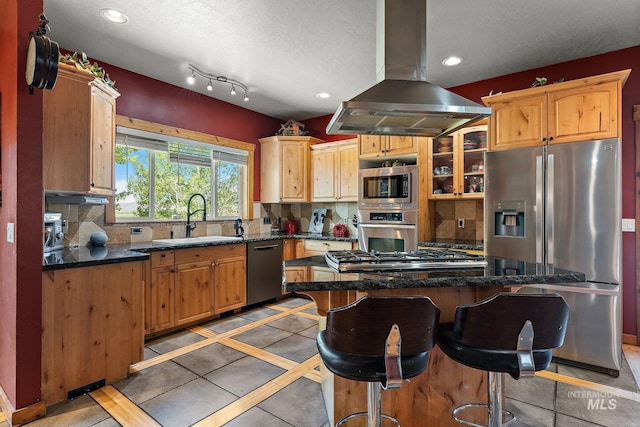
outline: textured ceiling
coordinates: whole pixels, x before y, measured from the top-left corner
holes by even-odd
[[[350,99],[375,83],[375,0],[44,0],[45,15],[50,22],[49,36],[65,49],[85,52],[92,58],[178,86],[184,87],[283,120],[292,118],[301,120],[334,112],[340,102]],[[640,45],[640,0],[429,0],[427,12],[427,79],[444,88],[629,47]],[[241,96],[231,96],[227,85],[216,83],[212,92],[205,90],[206,81],[200,79],[194,87],[186,84],[189,63],[208,73],[238,80],[249,87],[250,102],[243,102]],[[129,16],[128,23],[120,25],[105,21],[98,12],[105,7],[117,9]],[[440,62],[450,54],[465,58],[459,67],[445,68]],[[329,92],[332,98],[320,99],[314,95],[319,92]]]

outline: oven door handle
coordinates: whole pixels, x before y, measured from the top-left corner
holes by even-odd
[[[415,229],[417,225],[413,224],[408,225],[404,224],[366,224],[360,223],[359,226],[363,228],[386,228],[407,229]]]

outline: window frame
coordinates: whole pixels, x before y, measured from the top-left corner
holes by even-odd
[[[242,186],[247,189],[241,201],[242,219],[253,220],[253,209],[249,208],[253,206],[254,184],[253,175],[254,177],[255,144],[184,129],[123,116],[116,114],[116,125],[142,131],[154,133],[176,138],[247,151],[246,173],[242,177]],[[169,220],[161,220],[150,218],[126,220],[116,220],[115,195],[108,197],[109,201],[105,211],[105,222],[112,224],[124,224],[137,222],[145,223],[173,222]],[[114,164],[113,182],[115,187],[115,162]],[[229,218],[214,219],[223,221]],[[173,220],[178,222],[184,220]]]

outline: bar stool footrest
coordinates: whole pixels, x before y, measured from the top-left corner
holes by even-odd
[[[492,425],[488,425],[480,424],[470,421],[458,417],[458,413],[468,408],[483,408],[489,411],[489,405],[485,404],[480,404],[473,403],[469,404],[464,404],[459,406],[455,408],[452,412],[453,417],[456,421],[466,425],[477,427],[495,427]],[[508,419],[503,423],[500,419],[498,425],[499,426],[507,426],[516,420],[516,416],[510,411],[502,409],[502,414],[506,415]]]
[[[361,416],[367,417],[369,416],[368,412],[358,412],[360,413],[355,413],[347,416],[343,418],[335,424],[335,427],[338,427],[350,420],[357,417],[363,417]],[[389,420],[395,423],[397,427],[401,427],[399,421],[395,418],[389,415],[383,414],[381,414],[381,418]]]

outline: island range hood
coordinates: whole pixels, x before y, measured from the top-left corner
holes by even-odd
[[[376,62],[377,84],[349,101],[343,101],[325,129],[328,134],[364,134],[421,136],[434,137],[443,136],[491,115],[491,108],[483,106],[426,81],[426,32],[427,7],[426,0],[377,0]]]

